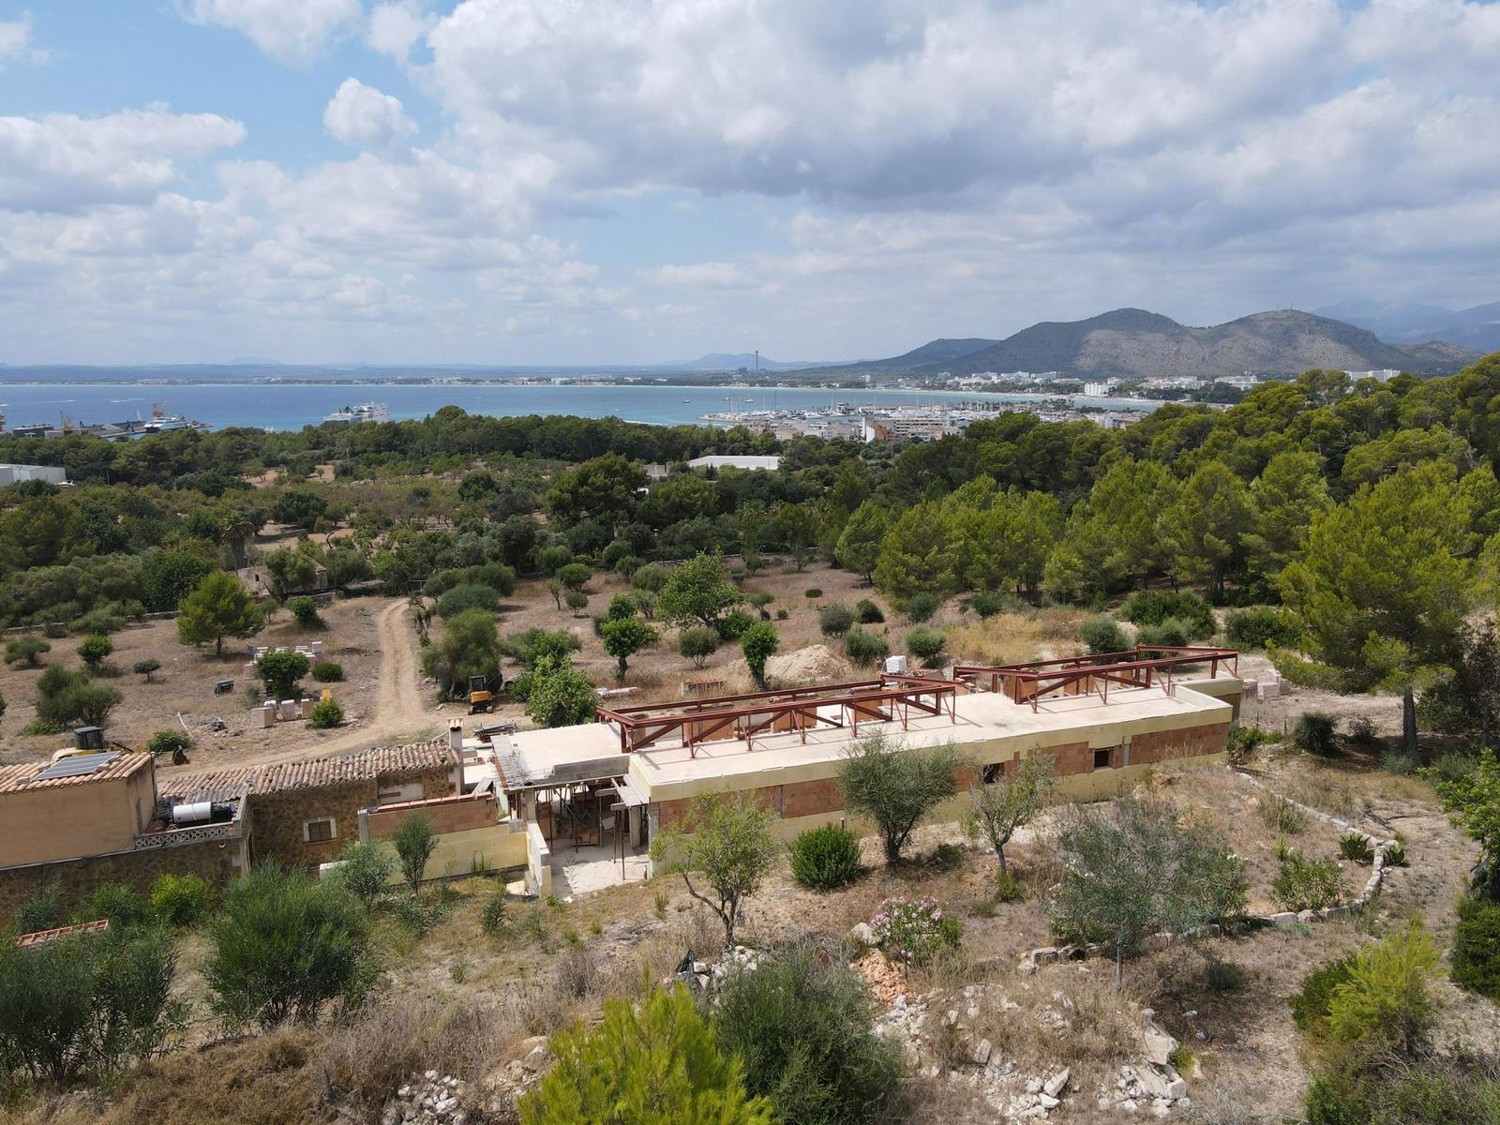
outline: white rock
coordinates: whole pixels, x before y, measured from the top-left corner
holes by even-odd
[[[1067,1085],[1070,1079],[1071,1073],[1070,1068],[1065,1068],[1044,1083],[1043,1090],[1046,1095],[1056,1098]]]
[[[1031,1095],[1035,1095],[1041,1092],[1044,1084],[1042,1079],[1037,1077],[1031,1077],[1026,1084],[1026,1092]]]
[[[1054,1097],[1043,1094],[1038,1096],[1038,1104],[1049,1110],[1053,1109],[1061,1104],[1060,1100]]]
[[[1174,1038],[1154,1026],[1148,1023],[1143,1035],[1145,1054],[1150,1061],[1159,1066],[1169,1065],[1171,1052],[1179,1045]]]
[[[540,1070],[545,1064],[547,1057],[547,1049],[542,1046],[537,1046],[524,1058],[523,1063],[527,1069],[534,1071]]]
[[[875,944],[872,930],[868,923],[860,922],[851,928],[848,936],[853,940],[863,946],[871,946]]]
[[[974,1062],[978,1065],[983,1066],[989,1061],[992,1051],[992,1043],[986,1038],[980,1040],[973,1053]]]

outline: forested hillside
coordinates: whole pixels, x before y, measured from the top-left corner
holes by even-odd
[[[335,587],[376,579],[388,593],[442,592],[464,568],[495,565],[516,575],[551,575],[573,563],[628,573],[645,562],[721,552],[752,574],[769,554],[834,559],[900,603],[918,595],[983,594],[1091,605],[1135,587],[1190,584],[1220,603],[1285,603],[1294,615],[1282,636],[1289,671],[1351,687],[1436,685],[1459,660],[1465,614],[1493,600],[1499,563],[1500,354],[1449,378],[1351,382],[1344,374],[1313,369],[1291,382],[1263,384],[1230,410],[1169,404],[1123,432],[1014,414],[973,424],[963,435],[928,444],[874,444],[801,438],[779,446],[770,436],[702,428],[664,429],[605,420],[474,417],[449,407],[420,422],[307,428],[298,433],[181,432],[115,445],[84,437],[0,441],[0,459],[64,465],[77,488],[24,485],[0,494],[0,621],[7,625],[113,618],[172,608],[214,568],[244,565],[255,533],[273,522],[306,531],[295,551],[283,548],[265,562],[295,576],[299,556],[322,563]],[[781,471],[692,473],[679,462],[707,451],[761,453],[781,450]],[[674,466],[664,481],[647,478],[649,462]]]

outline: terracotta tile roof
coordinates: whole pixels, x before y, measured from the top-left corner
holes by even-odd
[[[163,798],[170,798],[174,803],[225,802],[242,798],[262,772],[261,768],[242,768],[182,775],[168,778],[158,778],[158,793]]]
[[[0,767],[0,794],[79,786],[94,783],[123,779],[150,767],[152,760],[151,755],[143,753],[117,754],[100,768],[90,772],[38,780],[38,775],[48,768],[48,762],[33,762]]]
[[[437,768],[447,769],[455,764],[455,754],[445,737],[430,742],[393,746],[379,746],[363,752],[338,757],[277,764],[265,767],[253,786],[254,792],[263,793],[376,779],[384,775],[415,773]]]
[[[430,742],[393,746],[381,746],[348,755],[255,767],[179,775],[158,780],[159,793],[187,802],[231,800],[248,792],[265,793],[377,779],[384,776],[416,773],[434,769],[447,769],[454,764],[455,756],[445,737]]]

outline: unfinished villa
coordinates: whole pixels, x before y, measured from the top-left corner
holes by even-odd
[[[466,777],[496,789],[510,815],[533,834],[533,848],[589,850],[624,873],[650,871],[645,853],[653,834],[683,817],[695,796],[715,792],[752,792],[778,815],[780,832],[788,839],[806,828],[846,819],[838,777],[841,763],[857,740],[878,730],[912,749],[951,741],[969,762],[962,789],[995,779],[1032,753],[1054,755],[1061,796],[1086,800],[1110,796],[1136,783],[1147,770],[1168,762],[1208,763],[1223,758],[1229,726],[1238,719],[1242,690],[1236,651],[1219,647],[1131,651],[1007,666],[956,666],[947,678],[890,672],[866,681],[661,703],[598,708],[595,724],[520,732],[485,726],[462,740]],[[962,807],[956,801],[936,812],[934,820],[957,819]]]
[[[513,872],[531,893],[552,894],[555,873],[568,893],[650,874],[647,851],[652,836],[684,816],[692,800],[703,793],[751,793],[776,813],[783,836],[845,818],[838,771],[855,742],[878,730],[908,749],[953,743],[966,760],[961,789],[997,779],[1030,754],[1052,754],[1063,797],[1087,800],[1113,795],[1161,763],[1221,761],[1243,690],[1234,649],[1180,648],[1105,654],[1018,665],[954,667],[949,676],[905,674],[898,665],[870,680],[660,703],[598,707],[593,724],[516,732],[512,723],[491,723],[468,733],[454,720],[446,738],[331,758],[158,778],[151,755],[102,751],[0,770],[0,906],[16,901],[43,879],[59,879],[77,894],[106,879],[144,883],[164,871],[195,872],[219,883],[265,858],[314,869],[333,861],[349,841],[389,841],[404,818],[418,811],[430,818],[439,844],[428,874],[438,878]],[[953,801],[933,819],[957,819],[961,806]]]

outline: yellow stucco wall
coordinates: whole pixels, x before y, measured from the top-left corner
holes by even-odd
[[[0,868],[132,850],[136,834],[150,816],[155,797],[150,770],[142,770],[130,777],[0,794]]]
[[[425,873],[428,880],[466,876],[479,869],[492,873],[503,869],[524,867],[527,863],[526,832],[512,832],[508,824],[496,824],[484,828],[448,833],[438,836]],[[398,864],[395,848],[389,840],[372,841],[385,852],[393,864]],[[398,865],[392,876],[391,883],[401,883],[401,878]]]

